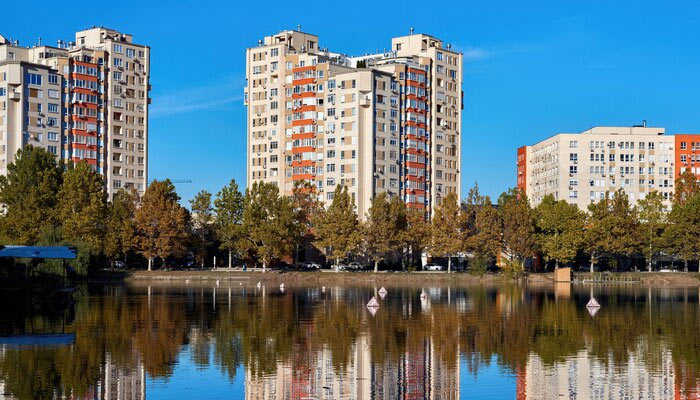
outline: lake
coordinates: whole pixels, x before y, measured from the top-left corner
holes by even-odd
[[[0,392],[8,399],[413,399],[659,399],[700,398],[700,307],[697,289],[652,289],[639,285],[617,286],[570,284],[559,286],[488,285],[387,287],[384,297],[375,285],[311,287],[269,284],[231,281],[219,284],[138,284],[84,288],[73,309],[45,314],[30,309],[2,311],[0,339]],[[599,302],[600,308],[586,308],[592,296]],[[379,307],[365,307],[374,295]]]

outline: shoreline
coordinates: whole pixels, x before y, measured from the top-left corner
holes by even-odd
[[[514,284],[523,283],[537,285],[551,285],[555,284],[553,273],[530,273],[520,279],[515,279],[499,273],[495,274],[491,273],[485,274],[481,277],[461,272],[447,274],[443,272],[376,272],[290,271],[270,270],[264,273],[259,271],[225,270],[161,271],[145,271],[141,270],[123,271],[103,270],[96,276],[89,279],[90,283],[114,283],[159,282],[164,283],[173,282],[196,281],[253,282],[282,282],[298,284],[345,284],[352,285],[373,283],[377,284],[394,285],[457,284],[490,284]],[[633,285],[676,288],[700,287],[700,274],[692,272],[626,272],[624,273],[611,273],[612,277],[632,279],[634,283],[625,282],[593,283],[589,285],[612,286],[629,286]],[[592,273],[575,272],[571,283],[582,284],[582,280],[592,278]]]

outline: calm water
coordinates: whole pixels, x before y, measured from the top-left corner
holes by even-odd
[[[0,391],[5,398],[154,399],[501,399],[594,399],[700,398],[700,308],[697,289],[657,290],[636,286],[612,288],[569,285],[558,287],[493,286],[403,288],[387,287],[388,292],[374,313],[364,306],[380,287],[289,287],[283,292],[274,284],[261,288],[238,282],[215,285],[125,286],[86,290],[73,310],[49,316],[5,309],[3,313],[0,352]],[[585,307],[592,293],[602,306],[596,313]],[[8,340],[8,334],[25,336]],[[39,344],[22,344],[33,339]],[[49,337],[36,334],[61,334]]]

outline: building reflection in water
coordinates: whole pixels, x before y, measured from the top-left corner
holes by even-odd
[[[351,351],[351,362],[344,370],[334,369],[331,351],[327,349],[304,354],[304,359],[297,359],[294,364],[282,363],[278,364],[276,374],[257,376],[247,370],[245,380],[245,395],[247,400],[335,399],[377,400],[402,399],[432,399],[455,400],[459,398],[459,364],[445,365],[433,351],[433,344],[429,339],[425,341],[424,350],[408,351],[400,357],[399,362],[383,362],[372,364],[370,350],[369,337],[365,335],[358,338]]]

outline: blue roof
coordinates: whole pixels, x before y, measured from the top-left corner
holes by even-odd
[[[0,258],[24,258],[47,259],[75,259],[77,256],[74,250],[67,246],[19,246],[9,245],[0,249]]]

